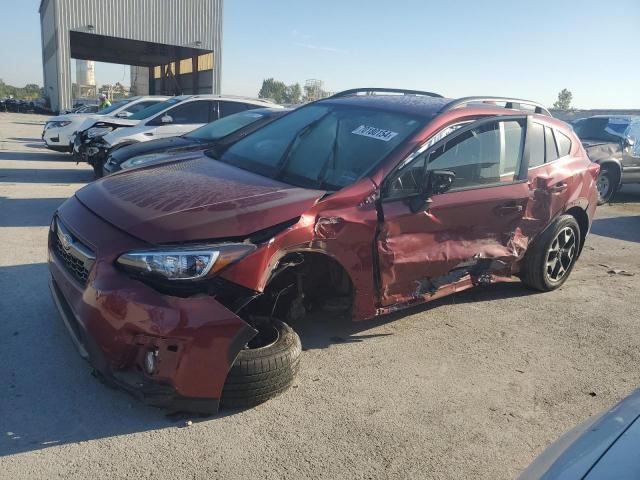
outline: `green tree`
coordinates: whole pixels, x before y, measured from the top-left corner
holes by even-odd
[[[269,78],[264,80],[258,95],[260,99],[261,98],[269,99],[274,101],[277,103],[287,103],[287,87],[284,82],[279,81]]]
[[[299,83],[295,83],[287,87],[286,96],[286,103],[294,104],[298,104],[302,102],[302,89]]]
[[[571,105],[572,99],[572,94],[569,90],[565,88],[558,93],[558,97],[557,101],[553,104],[553,108],[560,110],[567,111],[572,109]]]

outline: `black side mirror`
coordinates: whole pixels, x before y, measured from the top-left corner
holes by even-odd
[[[425,175],[421,193],[413,196],[409,200],[409,206],[412,212],[416,213],[420,211],[428,211],[432,202],[432,195],[444,193],[450,189],[456,177],[454,172],[446,170],[435,170],[431,171],[427,171]]]
[[[428,195],[440,194],[444,193],[450,189],[456,177],[454,172],[447,170],[435,170],[427,172],[426,179],[427,184],[425,190]]]

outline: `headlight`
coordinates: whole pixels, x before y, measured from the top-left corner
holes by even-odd
[[[160,157],[156,154],[149,154],[147,155],[143,155],[132,158],[126,161],[121,164],[121,169],[128,169],[139,166],[154,162]]]
[[[88,129],[87,133],[87,137],[90,138],[96,138],[101,137],[109,133],[113,130],[113,127],[93,127]]]
[[[45,126],[45,130],[52,128],[61,128],[66,126],[72,123],[71,121],[52,121],[47,123]]]
[[[125,269],[139,274],[160,277],[170,280],[196,280],[212,276],[227,266],[237,261],[256,249],[255,245],[245,244],[218,244],[153,250],[135,251],[124,254],[117,259],[117,263]]]

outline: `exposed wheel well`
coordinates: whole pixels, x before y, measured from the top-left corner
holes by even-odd
[[[308,311],[318,309],[327,311],[345,313],[350,311],[353,303],[354,288],[350,276],[342,265],[336,260],[326,254],[315,252],[294,252],[284,256],[273,271],[261,298],[252,308],[262,314],[275,316],[289,322],[293,322],[303,316]]]
[[[578,254],[582,251],[589,228],[589,219],[587,213],[581,207],[575,206],[566,211],[565,213],[573,216],[576,220],[579,226],[580,230],[580,250]]]

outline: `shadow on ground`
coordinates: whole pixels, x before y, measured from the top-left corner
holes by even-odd
[[[7,160],[39,161],[67,161],[72,162],[73,158],[68,154],[48,151],[44,152],[28,152],[6,151],[0,150],[0,161]]]
[[[46,226],[50,224],[51,218],[56,209],[67,199],[65,198],[41,198],[19,199],[0,197],[0,211],[3,213],[0,216],[0,227],[23,227]]]
[[[172,427],[182,426],[187,415],[168,416],[166,411],[147,406],[124,392],[106,387],[92,376],[90,366],[78,355],[52,302],[48,288],[48,269],[45,263],[0,267],[0,309],[7,317],[0,324],[0,349],[3,353],[3,366],[0,370],[0,383],[3,389],[3,397],[0,403],[0,456],[42,449],[52,446]],[[371,321],[352,323],[346,318],[326,313],[311,316],[297,327],[305,350],[327,347],[332,344],[360,342],[390,334],[359,334],[376,326],[391,322],[403,316],[434,308],[448,302],[460,303],[484,301],[530,294],[518,283],[497,285],[463,293]],[[219,417],[236,414],[238,410],[229,410],[208,418],[193,418],[194,421],[213,421]]]
[[[35,183],[58,184],[85,183],[91,182],[94,178],[93,171],[84,168],[70,169],[53,169],[49,170],[45,169],[4,169],[0,168],[0,182],[11,183]]]
[[[640,216],[631,216],[608,218],[600,218],[594,220],[591,229],[591,233],[597,235],[620,240],[640,243]]]

